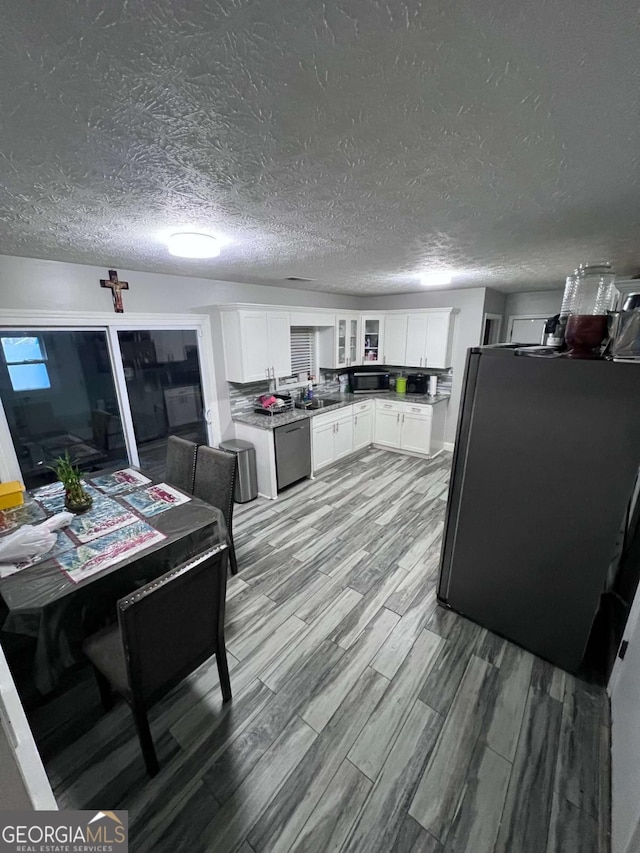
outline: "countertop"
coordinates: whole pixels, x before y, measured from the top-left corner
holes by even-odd
[[[340,400],[340,402],[333,405],[314,410],[295,409],[282,414],[268,415],[250,412],[232,417],[233,422],[244,424],[266,430],[272,430],[280,426],[335,411],[358,402],[378,398],[393,401],[432,406],[449,400],[449,395],[437,395],[431,398],[427,395],[405,394],[399,394],[395,392],[376,392],[367,394],[336,393],[320,394],[315,395],[320,401],[324,398]]]

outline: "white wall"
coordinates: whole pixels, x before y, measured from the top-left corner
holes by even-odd
[[[640,848],[633,843],[634,836],[640,840],[640,806],[638,795],[640,787],[640,592],[636,596],[625,631],[624,638],[629,644],[623,662],[617,658],[609,687],[611,695],[612,823],[612,853],[636,853]]]
[[[183,313],[214,304],[239,302],[351,309],[360,309],[363,302],[362,298],[284,287],[276,287],[130,271],[118,267],[119,278],[129,282],[131,288],[123,293],[125,313]],[[106,268],[0,255],[0,309],[27,309],[98,312],[112,310],[111,290],[100,288],[99,281],[108,277]]]
[[[484,313],[500,314],[504,315],[506,303],[506,294],[489,288],[485,289]]]
[[[467,349],[480,344],[482,334],[485,299],[485,288],[480,288],[469,289],[428,291],[409,294],[371,297],[366,300],[367,310],[438,308],[438,307],[452,307],[458,309],[455,320],[452,356],[453,380],[451,398],[448,405],[445,438],[446,442],[453,443],[455,438]]]
[[[511,316],[538,314],[549,317],[559,313],[562,303],[563,289],[560,290],[516,293],[508,294],[505,301],[505,327],[502,332],[506,331],[506,322]]]
[[[532,292],[515,293],[507,294],[505,302],[505,331],[508,317],[517,315],[538,314],[550,317],[560,312],[564,290],[562,289]],[[640,292],[640,280],[618,279],[616,283],[616,287],[622,295],[632,292]]]

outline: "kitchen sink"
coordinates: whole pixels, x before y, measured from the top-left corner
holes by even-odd
[[[342,400],[338,399],[325,398],[325,399],[314,398],[310,401],[297,401],[294,405],[298,408],[311,410],[315,410],[324,408],[342,403]]]

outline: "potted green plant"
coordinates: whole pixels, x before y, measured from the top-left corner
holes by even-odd
[[[92,505],[93,501],[92,497],[84,490],[81,479],[82,475],[78,467],[74,465],[68,453],[66,451],[64,455],[59,457],[54,462],[53,469],[65,490],[65,507],[70,511],[76,514],[80,514],[90,509]]]

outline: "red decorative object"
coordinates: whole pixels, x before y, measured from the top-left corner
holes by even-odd
[[[114,308],[115,313],[124,313],[121,291],[129,289],[129,283],[125,281],[119,281],[117,270],[108,270],[109,280],[100,280],[101,287],[111,289]]]

